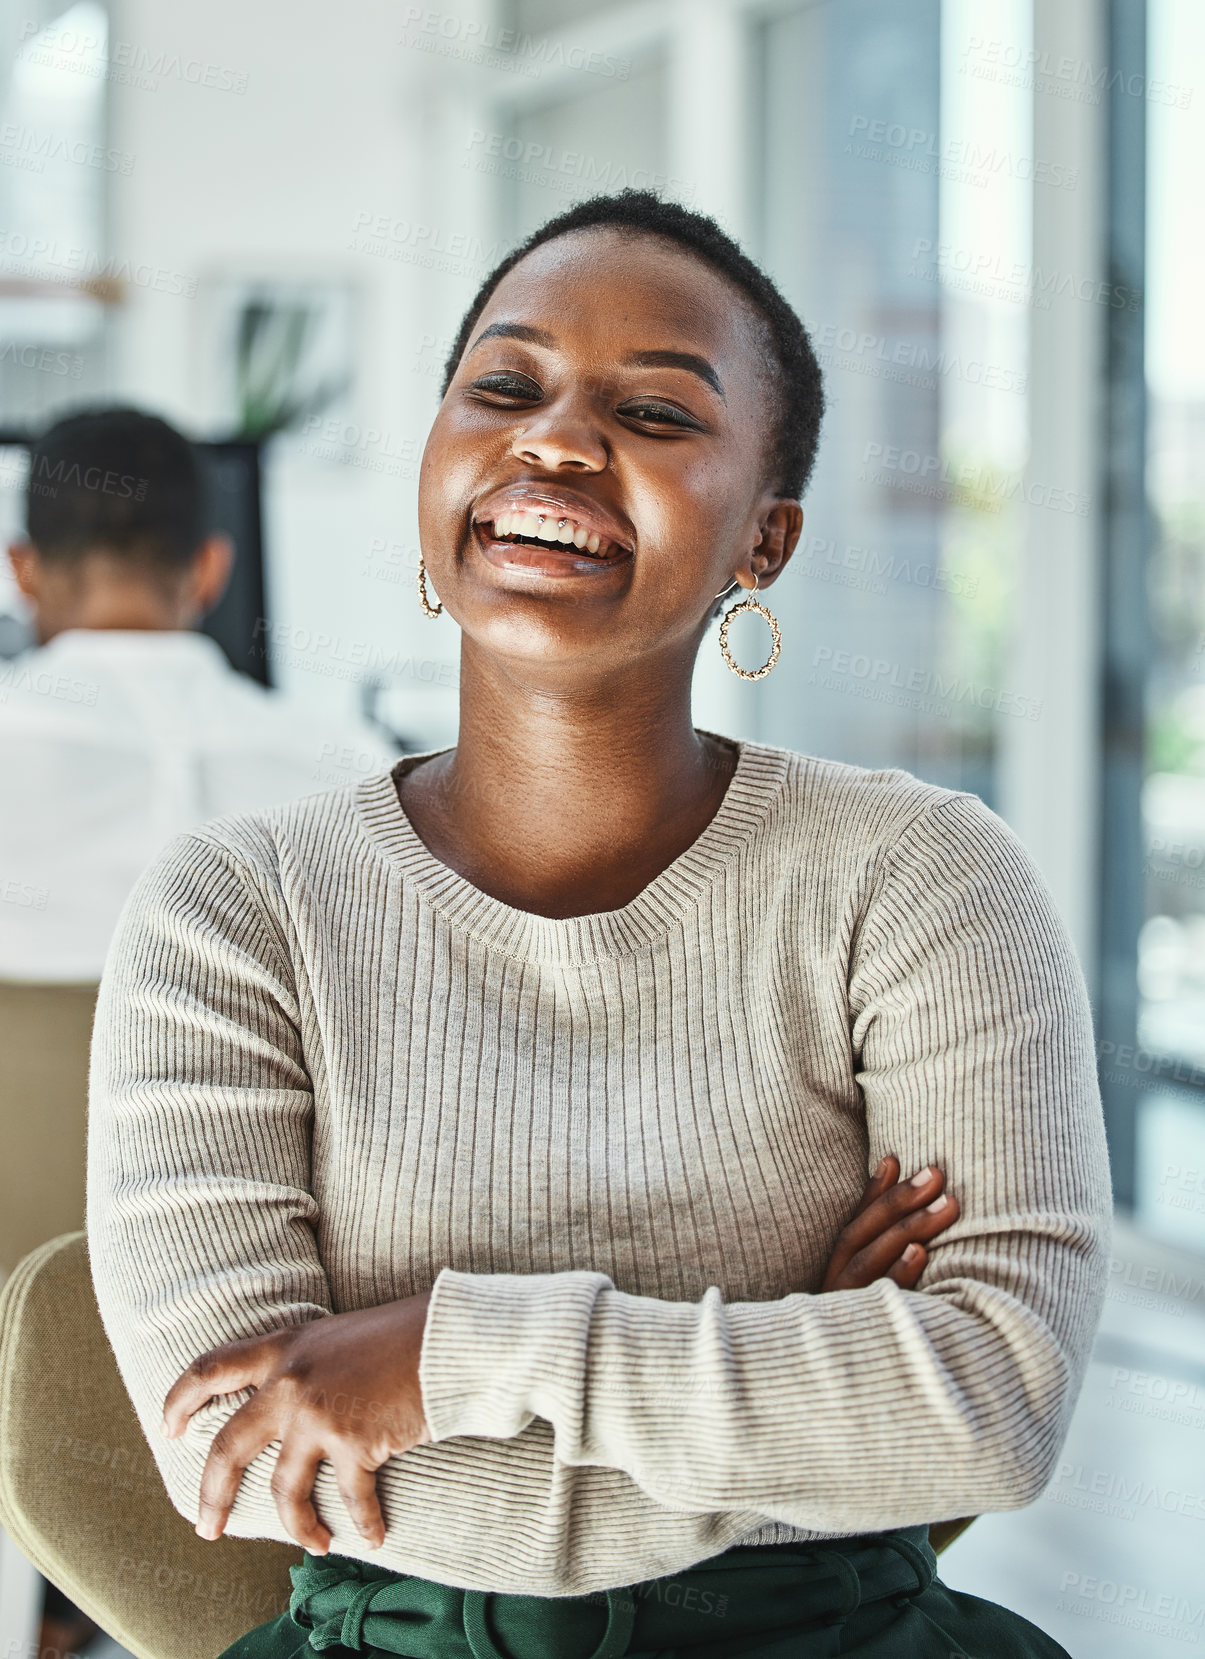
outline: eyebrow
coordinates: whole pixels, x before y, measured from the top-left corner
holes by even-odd
[[[555,347],[555,337],[547,331],[530,325],[506,322],[498,322],[489,326],[473,341],[471,349],[491,338],[502,337],[516,339],[550,348]]]
[[[712,365],[703,357],[694,353],[660,349],[638,352],[625,359],[625,364],[647,367],[670,367],[683,369],[696,375],[715,390],[722,400],[727,401],[718,375]]]
[[[680,368],[701,379],[726,401],[722,383],[713,366],[703,357],[695,353],[664,349],[654,349],[634,353],[624,360],[625,366]],[[556,345],[555,337],[546,330],[522,323],[501,321],[490,325],[474,341],[470,350],[491,338],[511,338],[551,349]]]

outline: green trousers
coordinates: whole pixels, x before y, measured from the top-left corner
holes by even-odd
[[[925,1527],[807,1545],[738,1546],[675,1574],[619,1589],[563,1599],[467,1591],[344,1557],[310,1555],[290,1570],[293,1586],[289,1612],[243,1636],[220,1659],[294,1659],[408,1656],[412,1659],[695,1659],[825,1659],[831,1655],[855,1655],[862,1659],[1070,1659],[1063,1648],[1016,1613],[941,1585]]]

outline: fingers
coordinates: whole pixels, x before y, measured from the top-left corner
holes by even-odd
[[[938,1196],[944,1183],[944,1174],[935,1166],[928,1166],[906,1182],[897,1182],[858,1211],[842,1231],[837,1246],[847,1260],[901,1217],[922,1208]]]
[[[246,1469],[275,1436],[275,1427],[257,1395],[233,1414],[213,1438],[203,1471],[199,1497],[197,1532],[202,1538],[212,1540],[222,1536]]]
[[[866,1186],[855,1214],[861,1214],[878,1198],[891,1188],[899,1179],[899,1161],[895,1156],[889,1154],[882,1159]]]
[[[271,1483],[271,1490],[278,1512],[288,1534],[312,1553],[321,1555],[329,1552],[332,1534],[319,1518],[313,1502],[313,1491],[322,1454],[317,1445],[291,1444],[286,1442],[279,1456]]]
[[[283,1440],[269,1487],[286,1532],[313,1555],[329,1553],[332,1531],[321,1519],[314,1504],[314,1489],[320,1464],[329,1454],[341,1496],[351,1518],[371,1548],[383,1544],[386,1530],[376,1487],[376,1471],[358,1462],[353,1452],[327,1449],[297,1424],[283,1437],[267,1409],[258,1409],[258,1397],[240,1409],[214,1437],[202,1477],[197,1528],[198,1536],[211,1540],[222,1536],[246,1469],[274,1438]]]
[[[386,1529],[378,1498],[375,1469],[366,1467],[352,1456],[345,1456],[333,1451],[331,1458],[340,1494],[355,1525],[370,1547],[377,1548],[384,1542]]]
[[[384,1542],[386,1529],[376,1487],[376,1470],[358,1461],[353,1450],[334,1447],[324,1449],[314,1442],[292,1446],[285,1442],[270,1484],[278,1512],[288,1533],[313,1554],[328,1554],[332,1538],[331,1529],[320,1520],[314,1502],[314,1489],[320,1463],[329,1457],[341,1498],[355,1526],[370,1547],[377,1548]]]
[[[923,1245],[913,1242],[906,1246],[900,1258],[888,1270],[887,1276],[894,1280],[901,1288],[908,1289],[914,1288],[927,1264],[928,1254]]]
[[[285,1440],[270,1484],[278,1513],[288,1533],[314,1554],[329,1553],[333,1532],[319,1517],[314,1502],[314,1489],[320,1464],[327,1458],[331,1463],[340,1495],[355,1526],[370,1547],[376,1548],[383,1544],[386,1530],[376,1488],[376,1470],[358,1459],[354,1446],[324,1445],[316,1437]]]
[[[888,1177],[898,1173],[898,1160],[891,1156],[883,1160],[868,1184],[858,1209],[836,1240],[821,1289],[825,1291],[860,1287],[885,1274],[909,1242],[923,1243],[951,1224],[958,1214],[956,1200],[933,1211],[928,1207],[941,1201],[945,1174],[936,1166],[927,1166],[906,1182],[895,1180],[883,1190]],[[892,1231],[911,1216],[926,1216],[902,1231]]]
[[[235,1393],[247,1386],[260,1386],[269,1364],[265,1338],[255,1338],[214,1349],[198,1357],[174,1383],[164,1401],[162,1431],[168,1438],[174,1438],[184,1431],[191,1416],[216,1395]]]
[[[874,1238],[886,1230],[899,1217],[922,1206],[933,1199],[940,1190],[944,1176],[935,1166],[928,1166],[907,1182],[896,1181],[884,1190],[880,1190],[887,1174],[893,1173],[898,1176],[899,1162],[892,1154],[879,1165],[867,1187],[858,1209],[837,1238],[832,1251],[822,1286],[823,1291],[849,1287],[841,1279],[852,1258]]]
[[[888,1275],[902,1282],[890,1269],[897,1263],[914,1272],[913,1283],[918,1280],[927,1259],[927,1251],[916,1267],[917,1258],[911,1256],[906,1264],[902,1261],[909,1246],[915,1244],[923,1246],[955,1221],[959,1213],[958,1200],[944,1193],[929,1204],[897,1221],[851,1256],[842,1271],[840,1288],[860,1288]]]

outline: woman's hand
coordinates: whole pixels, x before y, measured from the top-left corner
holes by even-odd
[[[860,1288],[888,1276],[906,1290],[915,1286],[928,1260],[925,1244],[952,1223],[960,1213],[957,1199],[941,1193],[945,1175],[932,1165],[905,1182],[899,1182],[899,1160],[890,1155],[883,1159],[866,1187],[856,1213],[837,1238],[820,1291]]]
[[[220,1347],[201,1355],[177,1380],[165,1399],[163,1432],[171,1438],[183,1432],[192,1414],[214,1397],[253,1386],[258,1392],[235,1412],[214,1437],[202,1477],[197,1533],[214,1540],[223,1532],[246,1468],[274,1439],[282,1442],[271,1489],[286,1531],[313,1554],[328,1553],[332,1534],[314,1510],[313,1487],[320,1461],[330,1460],[343,1501],[363,1537],[375,1549],[386,1534],[376,1488],[376,1470],[391,1457],[430,1440],[417,1373],[430,1292],[375,1307],[327,1317]]]

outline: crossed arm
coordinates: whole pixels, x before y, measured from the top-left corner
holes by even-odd
[[[282,1445],[270,1485],[286,1533],[315,1555],[329,1552],[332,1534],[315,1507],[314,1487],[320,1463],[330,1461],[345,1507],[369,1548],[380,1548],[387,1534],[375,1478],[382,1465],[432,1439],[423,1408],[420,1365],[430,1291],[372,1308],[338,1315],[231,1343],[200,1355],[174,1383],[164,1403],[163,1432],[171,1439],[183,1433],[193,1415],[216,1398],[252,1387],[256,1393],[227,1420],[212,1440],[201,1482],[197,1533],[214,1540],[224,1532],[246,1468],[275,1440]],[[855,1212],[836,1241],[821,1288],[823,1293],[860,1288],[887,1277],[908,1290],[919,1280],[927,1259],[926,1244],[958,1218],[958,1200],[942,1192],[944,1173],[930,1166],[901,1182],[898,1158],[887,1154],[868,1183]]]

